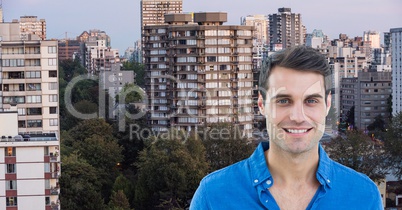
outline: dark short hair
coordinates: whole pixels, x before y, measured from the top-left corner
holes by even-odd
[[[332,82],[331,73],[328,62],[324,55],[317,50],[313,48],[305,46],[297,46],[282,50],[273,54],[266,59],[263,63],[260,71],[259,84],[259,91],[265,101],[266,97],[266,93],[268,89],[269,85],[268,83],[270,74],[273,68],[277,66],[303,72],[313,72],[321,74],[324,78],[325,94],[325,99],[331,90]]]

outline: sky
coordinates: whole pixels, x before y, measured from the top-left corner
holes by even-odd
[[[364,31],[373,30],[382,33],[394,28],[402,27],[402,0],[183,0],[183,12],[228,12],[228,20],[227,25],[240,25],[240,18],[249,15],[261,14],[265,15],[277,13],[279,7],[290,7],[293,13],[300,13],[302,17],[302,23],[307,27],[307,33],[311,33],[315,29],[320,29],[332,39],[337,38],[340,33],[344,33],[351,37],[362,36]],[[3,17],[5,22],[10,22],[14,19],[20,19],[21,15],[36,16],[40,19],[45,19],[47,26],[47,38],[62,39],[66,37],[74,39],[84,31],[92,29],[99,29],[106,32],[111,38],[112,48],[119,49],[121,56],[127,48],[134,46],[134,42],[140,38],[140,0],[12,0],[1,0],[3,9]]]

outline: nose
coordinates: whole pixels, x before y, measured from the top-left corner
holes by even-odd
[[[301,123],[306,120],[305,119],[304,107],[303,107],[302,103],[296,103],[292,106],[290,116],[290,120],[291,120],[297,123]]]

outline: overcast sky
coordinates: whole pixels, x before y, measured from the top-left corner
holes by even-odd
[[[255,14],[268,14],[277,13],[278,7],[290,7],[293,13],[301,13],[303,22],[309,34],[315,29],[320,29],[332,39],[337,37],[341,33],[346,33],[351,37],[362,36],[363,31],[374,30],[381,32],[389,31],[390,28],[402,27],[402,0],[183,0],[183,12],[214,11],[228,12],[228,24],[239,24],[240,17]],[[47,38],[63,39],[67,33],[68,38],[74,38],[86,30],[93,29],[99,29],[105,31],[111,38],[113,48],[118,48],[121,54],[136,41],[140,38],[140,0],[3,0],[3,15],[6,23],[25,15],[36,16],[40,19],[45,19],[47,23]]]

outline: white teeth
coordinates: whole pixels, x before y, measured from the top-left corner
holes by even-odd
[[[307,129],[300,130],[292,129],[287,129],[288,132],[293,133],[303,133],[307,132]]]

